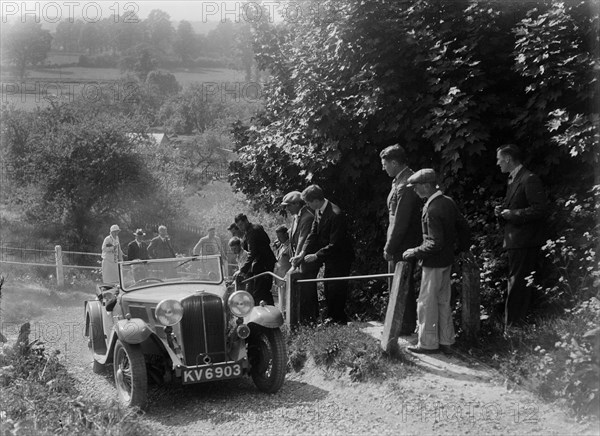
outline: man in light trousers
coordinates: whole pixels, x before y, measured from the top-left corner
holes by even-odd
[[[426,201],[422,214],[423,243],[419,246],[406,250],[403,254],[404,259],[418,258],[422,264],[422,276],[420,292],[417,304],[418,344],[413,347],[407,347],[410,352],[428,354],[440,352],[451,353],[455,335],[450,304],[451,296],[451,271],[455,252],[467,249],[470,234],[467,222],[452,199],[442,194],[436,183],[436,175],[434,169],[422,169],[408,179],[408,183],[414,187],[416,193]]]

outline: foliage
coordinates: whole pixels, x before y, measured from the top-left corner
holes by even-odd
[[[267,211],[276,209],[284,193],[319,182],[329,199],[351,214],[352,229],[356,237],[357,273],[385,271],[382,249],[387,219],[385,200],[390,182],[380,167],[379,150],[392,143],[401,143],[408,151],[408,163],[411,168],[432,167],[439,172],[442,188],[459,202],[474,227],[475,249],[481,262],[485,311],[496,312],[502,299],[502,285],[506,272],[499,238],[501,232],[492,213],[494,202],[505,194],[505,177],[494,166],[496,147],[509,142],[518,144],[526,154],[525,165],[544,178],[552,201],[568,192],[585,192],[594,184],[594,164],[598,158],[598,91],[594,69],[598,46],[598,11],[591,0],[564,4],[558,1],[520,2],[419,1],[403,2],[388,0],[377,2],[329,0],[319,3],[321,14],[303,16],[294,24],[256,23],[254,47],[259,68],[271,71],[272,77],[265,87],[265,111],[248,123],[237,123],[233,130],[239,160],[233,163],[231,180],[234,186]],[[555,236],[571,225],[557,214],[550,225]],[[373,299],[368,290],[355,296],[362,302]]]
[[[193,84],[182,92],[169,99],[161,108],[159,114],[159,118],[164,125],[166,130],[173,133],[189,135],[196,132],[201,133],[205,131],[224,111],[224,105],[221,98],[222,97],[221,90],[216,83],[204,83],[200,84]]]
[[[24,206],[28,219],[44,225],[44,232],[53,236],[59,236],[63,243],[77,243],[82,248],[97,245],[99,228],[107,228],[113,222],[126,223],[140,204],[162,203],[162,209],[153,211],[155,215],[166,217],[177,208],[177,198],[169,198],[163,187],[147,168],[145,159],[154,159],[153,155],[145,156],[138,151],[139,146],[131,135],[134,131],[144,138],[144,124],[138,119],[125,119],[117,115],[91,110],[86,111],[80,106],[74,105],[55,105],[29,113],[7,110],[3,114],[3,144],[8,154],[8,162],[14,169],[11,174],[20,195],[15,195]]]
[[[134,47],[126,52],[119,62],[120,69],[124,72],[134,72],[139,79],[143,82],[145,81],[149,73],[156,68],[158,63],[156,59],[156,55],[151,48],[143,44]]]
[[[49,31],[41,28],[41,24],[31,21],[17,22],[13,24],[3,23],[1,35],[3,59],[13,64],[16,68],[19,77],[22,81],[27,67],[39,64],[45,60],[50,50],[52,37]]]
[[[378,341],[355,326],[320,325],[316,326],[301,327],[288,337],[288,343],[289,363],[294,371],[299,371],[305,364],[309,357],[313,359],[315,364],[327,371],[332,371],[345,374],[353,381],[363,381],[375,379],[386,378],[388,374],[402,377],[406,375],[406,367],[394,365],[394,361],[384,354]]]
[[[181,90],[181,87],[172,73],[158,70],[154,70],[149,73],[146,79],[146,85],[150,86],[152,91],[160,96],[167,96],[171,95],[176,94]]]
[[[0,384],[3,394],[0,400],[0,407],[2,418],[0,422],[0,431],[4,434],[13,433],[18,434],[55,434],[59,432],[70,434],[131,434],[136,435],[147,434],[149,429],[141,422],[135,411],[127,410],[115,403],[108,406],[102,405],[82,396],[75,387],[75,381],[60,361],[60,352],[56,350],[49,354],[42,343],[38,341],[29,342],[27,324],[21,328],[23,334],[13,347],[5,345],[0,356]]]

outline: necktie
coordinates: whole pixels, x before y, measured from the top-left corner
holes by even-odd
[[[320,220],[321,215],[321,211],[319,210],[316,211],[315,219],[317,223],[318,224]]]
[[[508,183],[509,185],[513,182],[514,178],[513,174],[510,174],[508,178]]]
[[[294,215],[293,220],[293,222],[290,236],[293,236],[296,230],[298,221],[298,215]]]

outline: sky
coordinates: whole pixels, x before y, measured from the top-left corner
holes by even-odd
[[[188,1],[168,1],[164,0],[148,1],[125,1],[105,0],[99,1],[77,0],[39,1],[2,1],[0,11],[2,22],[31,17],[35,14],[44,22],[48,24],[56,23],[62,20],[84,19],[90,22],[109,17],[115,13],[122,15],[128,11],[135,11],[140,19],[145,19],[153,9],[159,9],[169,14],[172,21],[184,20],[202,22],[216,22],[228,19],[232,21],[238,20],[244,16],[244,1],[233,0],[217,1],[192,0]],[[261,2],[275,15],[291,2],[275,0]],[[257,2],[251,2],[249,7],[256,8]]]

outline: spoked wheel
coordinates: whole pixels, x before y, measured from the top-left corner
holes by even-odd
[[[258,326],[253,326],[248,345],[248,355],[251,366],[250,372],[253,380],[258,389],[264,392],[271,393],[277,392],[282,386],[284,381],[286,369],[286,355],[285,345],[281,331],[278,329],[271,329]]]
[[[114,356],[114,369],[115,383],[119,400],[123,405],[133,407],[138,407],[143,410],[147,405],[147,374],[144,356],[139,345],[135,345],[122,343],[119,339],[115,345]]]

